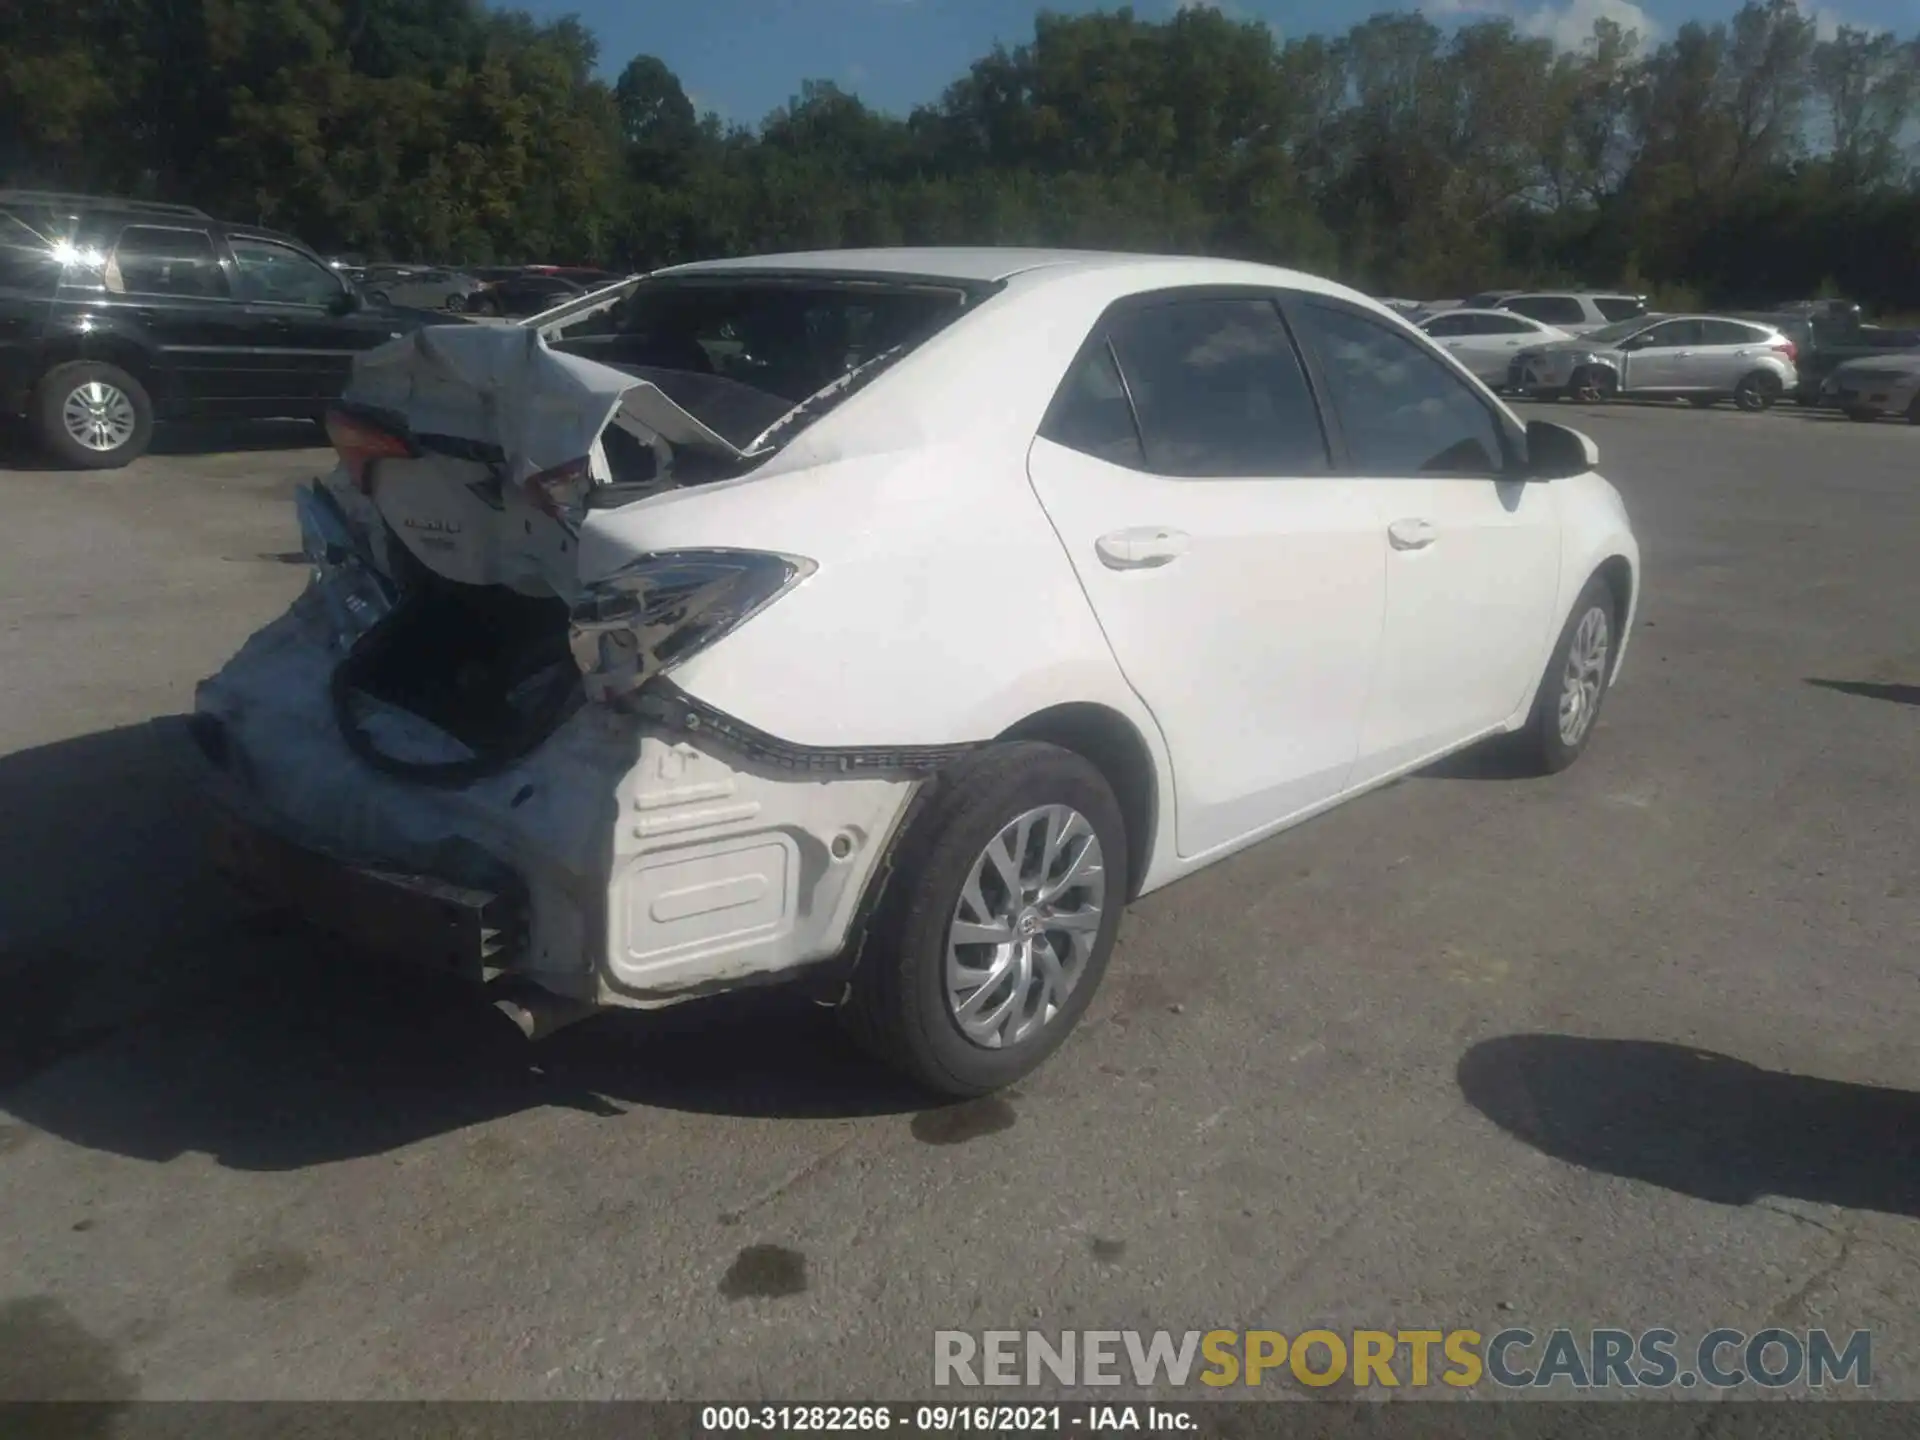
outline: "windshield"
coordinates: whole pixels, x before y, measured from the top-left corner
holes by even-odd
[[[1647,329],[1655,322],[1654,317],[1642,316],[1628,320],[1621,321],[1590,331],[1580,338],[1585,342],[1607,345],[1615,344]]]
[[[555,349],[593,359],[647,379],[736,447],[745,448],[787,413],[866,366],[862,379],[879,369],[872,361],[904,353],[952,321],[978,293],[963,286],[826,276],[731,276],[667,277],[640,282],[615,302],[543,327]]]

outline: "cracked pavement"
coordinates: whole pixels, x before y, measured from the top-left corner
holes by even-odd
[[[247,924],[202,868],[177,734],[148,722],[189,708],[193,684],[302,584],[288,491],[327,458],[266,427],[249,450],[157,455],[118,475],[47,475],[15,453],[0,480],[0,1052],[0,1396],[924,1399],[935,1328],[1673,1327],[1873,1329],[1876,1396],[1920,1397],[1912,1297],[1920,1270],[1920,1059],[1915,1049],[1920,742],[1920,430],[1811,416],[1623,406],[1537,409],[1588,429],[1635,516],[1648,575],[1642,621],[1590,755],[1555,780],[1507,779],[1489,756],[1462,757],[1272,840],[1137,905],[1081,1034],[1010,1096],[934,1110],[846,1049],[822,1013],[775,992],[596,1020],[530,1050],[496,1018],[421,980],[371,971],[310,937]]]

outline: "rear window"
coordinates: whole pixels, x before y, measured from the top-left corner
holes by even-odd
[[[730,277],[722,280],[664,279],[641,283],[608,309],[561,323],[550,332],[554,349],[579,354],[644,377],[736,446],[745,446],[794,406],[817,395],[870,362],[921,343],[958,316],[975,296],[967,287],[848,279]]]
[[[105,268],[105,287],[115,293],[203,298],[225,298],[229,293],[226,275],[218,263],[210,235],[205,231],[155,226],[131,226],[124,230]]]
[[[53,242],[14,216],[0,212],[0,292],[23,294],[33,298],[50,298],[57,287],[64,266],[56,257]]]
[[[1751,345],[1768,343],[1773,338],[1770,333],[1755,326],[1732,321],[1709,320],[1701,322],[1702,337],[1700,343],[1711,345]]]
[[[1594,302],[1601,313],[1608,321],[1613,322],[1634,318],[1647,313],[1647,307],[1642,301],[1628,297],[1597,297]]]

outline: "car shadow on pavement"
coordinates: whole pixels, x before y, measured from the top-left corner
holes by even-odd
[[[791,990],[744,991],[648,1013],[606,1013],[533,1045],[470,989],[428,974],[377,965],[301,928],[262,922],[204,865],[188,743],[172,721],[102,732],[0,757],[0,861],[10,879],[0,897],[0,1115],[85,1146],[158,1162],[197,1151],[239,1170],[284,1170],[380,1152],[523,1110],[557,1106],[612,1117],[638,1106],[717,1115],[798,1118],[899,1114],[926,1110],[929,1100],[847,1044],[829,1013]]]
[[[1813,686],[1861,698],[1875,699],[1908,706],[1920,705],[1920,685],[1809,678],[1806,683]]]
[[[242,452],[258,452],[325,448],[330,444],[320,428],[306,419],[181,422],[156,425],[148,454],[170,457]],[[0,423],[0,470],[45,471],[57,468],[38,448],[23,423]],[[74,471],[75,474],[116,472]]]
[[[1512,780],[1540,778],[1537,762],[1530,760],[1523,745],[1511,734],[1502,734],[1493,736],[1438,760],[1416,772],[1418,778],[1468,780]]]
[[[1533,1034],[1501,1037],[1474,1045],[1459,1062],[1456,1079],[1467,1101],[1504,1130],[1556,1159],[1721,1204],[1744,1205],[1768,1196],[1906,1216],[1920,1216],[1920,1094],[1775,1072],[1717,1053],[1669,1043]]]

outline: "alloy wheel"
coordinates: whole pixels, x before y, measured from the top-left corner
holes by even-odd
[[[97,453],[110,453],[126,445],[133,435],[138,422],[134,403],[124,391],[109,382],[95,379],[79,384],[67,396],[61,411],[62,422],[71,439],[87,449]]]
[[[1101,931],[1106,895],[1104,857],[1098,836],[1087,819],[1068,805],[1049,805],[1024,812],[999,831],[971,866],[950,924],[944,977],[948,1010],[965,1038],[989,1050],[1015,1045],[1033,1036],[1059,1013],[1084,973]]]
[[[1610,623],[1606,609],[1594,605],[1583,615],[1575,629],[1567,656],[1558,708],[1558,730],[1561,741],[1570,748],[1578,746],[1591,727],[1604,685],[1610,645]]]

